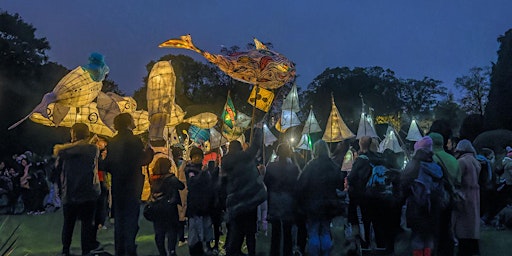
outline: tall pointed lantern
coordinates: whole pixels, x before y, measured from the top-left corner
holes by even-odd
[[[282,105],[281,109],[280,128],[283,130],[289,129],[288,128],[300,125],[301,123],[296,113],[300,111],[299,104],[297,89],[296,85],[294,84],[291,89],[289,93],[285,98]]]
[[[304,126],[302,132],[302,134],[309,134],[319,132],[323,131],[322,130],[313,112],[313,108],[311,105],[310,110],[310,111]]]
[[[342,141],[346,139],[354,138],[355,136],[345,123],[342,118],[335,104],[333,95],[331,95],[332,101],[332,107],[331,111],[325,130],[322,140],[329,142],[338,142]]]
[[[384,150],[389,149],[396,153],[399,153],[404,151],[399,142],[394,129],[393,129],[391,125],[389,125],[387,129],[385,138],[384,139],[379,145],[378,151],[382,153]]]
[[[356,139],[359,139],[364,136],[368,136],[374,138],[378,138],[378,136],[373,125],[372,116],[363,112],[362,114],[361,112],[361,116],[358,128]]]
[[[415,120],[413,119],[411,122],[406,139],[410,141],[417,141],[421,140],[422,136],[418,126]]]

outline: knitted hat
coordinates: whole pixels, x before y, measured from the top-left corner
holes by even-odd
[[[414,144],[414,149],[415,151],[419,149],[423,149],[428,151],[432,151],[432,147],[433,143],[432,138],[428,136],[424,136],[418,141]]]

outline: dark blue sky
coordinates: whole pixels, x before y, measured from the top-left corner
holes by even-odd
[[[238,45],[243,47],[255,37],[264,42],[271,42],[276,50],[295,62],[299,77],[298,85],[305,87],[326,68],[339,66],[358,67],[380,66],[395,71],[397,77],[420,79],[426,76],[443,81],[445,85],[455,91],[451,86],[457,77],[467,74],[471,67],[489,65],[497,59],[498,44],[496,39],[512,26],[512,0],[437,0],[421,1],[399,0],[330,0],[318,1],[290,0],[274,1],[266,0],[252,1],[230,0],[152,0],[148,1],[132,0],[46,1],[10,0],[1,0],[0,8],[11,13],[19,13],[25,21],[37,28],[37,36],[46,37],[53,48],[48,52],[51,61],[55,61],[70,69],[86,63],[88,55],[94,51],[103,53],[110,68],[110,78],[116,81],[122,90],[129,95],[142,85],[142,77],[146,75],[145,64],[169,53],[183,53],[200,60],[205,60],[192,51],[157,48],[158,44],[168,39],[190,33],[198,48],[217,54],[222,46]]]

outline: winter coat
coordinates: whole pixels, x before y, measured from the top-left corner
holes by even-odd
[[[407,210],[406,214],[407,226],[413,230],[413,232],[425,234],[434,234],[436,232],[437,223],[440,217],[441,209],[432,204],[430,208],[419,207],[414,199],[412,192],[412,187],[416,179],[418,179],[421,162],[429,163],[433,163],[433,152],[420,149],[415,151],[411,161],[409,161],[404,170],[401,177],[400,187],[403,195],[406,199]],[[437,169],[426,169],[428,177],[420,180],[427,181],[426,187],[433,187],[432,183],[434,179],[439,180],[444,176],[440,167],[441,166],[435,165]]]
[[[188,194],[187,199],[187,208],[186,213],[187,217],[204,216],[209,216],[210,212],[213,208],[214,200],[214,189],[211,174],[207,171],[201,170],[202,166],[201,163],[196,164],[188,164],[185,168],[185,172],[187,179]]]
[[[60,173],[62,190],[61,198],[63,204],[79,204],[89,201],[93,201],[97,199],[101,191],[97,172],[99,151],[96,145],[89,144],[84,139],[78,143],[73,143],[71,146],[58,150],[58,157],[56,167],[57,172]]]
[[[264,182],[267,188],[268,198],[268,214],[270,221],[276,220],[293,221],[296,208],[295,190],[296,188],[297,179],[300,173],[297,164],[292,163],[290,159],[285,159],[287,160],[269,163],[266,168],[266,172],[264,178]]]
[[[174,211],[171,211],[171,216],[166,216],[161,221],[173,223],[177,223],[179,219],[178,211],[177,206],[181,205],[181,201],[180,196],[178,191],[182,190],[186,187],[182,182],[178,180],[174,174],[166,174],[164,175],[153,175],[150,177],[151,181],[150,194],[158,198],[162,197],[171,199],[170,200],[176,207]]]
[[[507,185],[512,185],[512,158],[511,158],[507,156],[503,158],[502,163],[504,171],[502,175],[501,176],[502,179],[504,179]]]
[[[459,165],[457,159],[453,156],[445,151],[443,146],[444,142],[443,136],[437,133],[432,133],[428,135],[433,139],[433,151],[434,155],[433,158],[434,162],[438,163],[443,169],[445,169],[448,175],[447,178],[449,178],[451,183],[457,188],[460,187],[461,181],[461,175]]]
[[[261,131],[255,129],[253,141],[255,142],[246,151],[230,152],[225,156],[224,155],[222,162],[222,173],[226,174],[225,180],[226,192],[227,196],[226,201],[226,216],[228,222],[242,213],[247,213],[251,211],[256,210],[258,205],[265,201],[267,197],[266,189],[257,169],[255,158],[259,148],[259,144],[261,140]]]
[[[478,181],[481,165],[475,157],[473,153],[463,153],[458,159],[462,177],[461,184],[461,191],[465,196],[465,200],[455,209],[455,236],[461,239],[480,239],[480,197]]]
[[[336,164],[327,156],[321,156],[308,162],[299,177],[297,185],[297,197],[299,210],[309,219],[322,220],[327,220],[337,215],[336,213],[339,200],[337,197],[336,190],[344,191],[344,181],[346,174],[340,170],[340,167]]]
[[[106,171],[112,173],[112,196],[115,198],[134,199],[139,200],[141,196],[144,179],[141,166],[149,164],[153,156],[153,151],[150,149],[145,150],[141,139],[133,134],[133,132],[127,129],[118,131],[118,134],[108,143],[108,153],[106,159]]]
[[[351,200],[357,201],[363,199],[364,194],[368,180],[372,172],[372,168],[371,164],[376,165],[385,164],[383,158],[379,155],[373,152],[369,151],[364,153],[360,153],[360,156],[364,155],[365,157],[357,157],[352,166],[352,168],[347,178],[349,188],[348,190]]]

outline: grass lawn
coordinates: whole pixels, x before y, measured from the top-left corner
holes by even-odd
[[[0,244],[7,239],[10,231],[20,224],[20,227],[17,233],[18,238],[15,251],[12,255],[35,255],[39,256],[54,255],[58,255],[61,250],[61,245],[60,236],[62,224],[62,211],[56,211],[58,212],[35,216],[23,215],[12,216],[0,215],[0,223],[7,219],[7,221],[0,234]],[[490,256],[510,255],[512,236],[512,230],[498,231],[492,229],[482,230],[481,245],[481,255]],[[154,237],[151,223],[141,217],[137,241],[139,255],[143,256],[150,255],[158,255],[156,247],[154,243]],[[334,222],[333,227],[334,251],[332,255],[343,255],[343,229],[341,225],[343,221],[340,219]],[[106,251],[113,254],[114,250],[113,245],[113,228],[105,230],[100,230],[98,234],[98,238],[105,246]],[[257,254],[261,256],[267,255],[270,247],[270,239],[262,234],[257,236]],[[72,253],[77,254],[81,253],[80,246],[79,222],[77,224],[74,235],[71,249]],[[407,240],[397,243],[397,250],[396,255],[412,255],[407,248]],[[188,250],[187,246],[182,246],[177,249],[178,255],[183,256],[188,255]],[[403,237],[407,237],[406,233]]]

